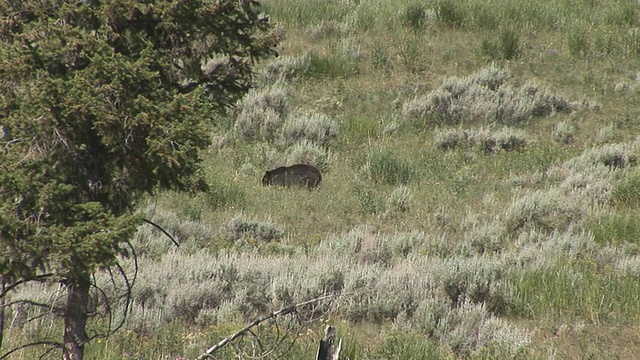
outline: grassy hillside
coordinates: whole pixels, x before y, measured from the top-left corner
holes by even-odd
[[[324,325],[335,324],[345,344],[343,355],[352,359],[634,358],[640,349],[638,322],[640,315],[640,170],[637,166],[640,122],[640,5],[635,1],[463,0],[414,1],[352,0],[264,0],[265,10],[278,25],[282,56],[258,66],[255,87],[228,118],[214,119],[213,142],[204,162],[212,191],[194,196],[165,192],[149,199],[140,211],[172,233],[183,245],[176,250],[163,234],[147,226],[140,228],[134,243],[138,256],[134,303],[125,331],[88,347],[88,359],[157,359],[192,358],[259,315],[333,291],[345,294],[304,313],[298,340],[286,355],[275,353],[272,358],[313,359]],[[313,163],[323,171],[323,183],[316,191],[261,186],[263,171],[299,162]],[[49,323],[32,321],[21,330],[11,329],[8,340],[50,334]],[[22,294],[53,297],[55,290],[28,288]],[[266,342],[272,341],[274,324],[260,329]],[[111,286],[105,273],[103,281],[106,292]],[[220,358],[234,358],[232,348]],[[280,327],[295,324],[282,320]]]

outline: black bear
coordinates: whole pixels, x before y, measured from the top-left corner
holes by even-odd
[[[319,186],[322,179],[320,171],[315,166],[304,164],[297,164],[289,167],[280,167],[266,172],[262,180],[262,185],[278,185],[287,187],[292,186],[298,186],[305,187],[309,189],[315,188]]]

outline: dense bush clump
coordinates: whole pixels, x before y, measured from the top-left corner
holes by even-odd
[[[288,110],[288,102],[289,92],[285,87],[278,85],[257,89],[253,89],[239,102],[236,109],[237,113],[234,126],[236,133],[240,138],[247,140],[272,140],[280,129],[283,123]]]
[[[440,87],[424,95],[416,97],[412,100],[405,102],[402,109],[403,117],[408,121],[428,126],[441,125],[476,124],[502,124],[510,126],[520,125],[534,117],[545,117],[557,112],[571,112],[577,110],[580,106],[565,99],[542,89],[537,85],[530,83],[516,89],[504,84],[511,75],[505,70],[492,65],[474,74],[463,79],[454,77],[446,79]]]
[[[300,76],[304,75],[309,69],[310,62],[307,53],[299,56],[291,56],[283,55],[269,62],[262,70],[259,75],[259,78],[263,84],[272,84],[291,81]]]
[[[300,163],[313,165],[322,171],[326,171],[331,160],[331,153],[328,148],[317,144],[307,139],[304,139],[286,148],[286,159],[284,163],[289,166]]]
[[[553,140],[560,143],[565,144],[571,144],[574,140],[577,129],[577,125],[574,123],[565,121],[561,121],[555,125],[552,134]]]
[[[282,133],[283,140],[288,144],[292,144],[304,139],[308,140],[319,145],[328,146],[337,137],[338,131],[337,124],[330,118],[326,115],[321,113],[305,113],[307,114],[289,116],[286,120],[283,126]]]
[[[523,150],[527,142],[527,139],[522,130],[511,128],[504,128],[495,130],[491,128],[486,129],[474,130],[450,129],[439,129],[435,132],[434,137],[437,147],[444,150],[451,150],[457,148],[476,148],[487,153],[495,153],[503,151]]]
[[[579,156],[570,160],[565,163],[565,168],[570,169],[577,172],[587,170],[593,167],[602,166],[606,167],[612,170],[619,169],[623,169],[636,166],[638,161],[636,153],[638,144],[611,144],[587,149]]]
[[[285,233],[274,224],[269,222],[263,222],[250,220],[246,220],[244,216],[240,215],[231,219],[222,227],[221,231],[229,241],[236,242],[234,241],[253,239],[262,242],[269,242],[281,239]]]

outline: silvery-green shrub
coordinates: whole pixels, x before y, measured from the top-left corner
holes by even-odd
[[[221,231],[228,241],[235,242],[239,240],[252,239],[263,242],[277,241],[283,237],[284,233],[285,232],[278,228],[276,224],[269,222],[264,222],[246,219],[243,215],[237,215],[222,226]]]
[[[319,145],[329,146],[333,140],[338,136],[338,126],[331,118],[324,114],[320,113],[304,113],[306,114],[290,115],[285,121],[282,130],[282,135],[283,139],[286,144],[293,144],[304,139],[308,140]]]
[[[462,147],[468,147],[472,141],[474,137],[474,133],[473,132],[461,129],[447,129],[440,128],[435,130],[434,136],[434,140],[438,148],[444,150],[451,150]]]
[[[292,145],[286,149],[286,159],[285,163],[289,166],[300,163],[313,165],[323,171],[326,170],[331,160],[331,153],[326,147],[319,145],[307,139],[302,139],[302,140]]]
[[[458,148],[465,148],[474,147],[486,153],[496,153],[500,151],[511,151],[524,149],[527,143],[527,137],[523,130],[507,127],[499,128],[491,127],[477,130],[451,129],[437,129],[434,135],[434,139],[438,148],[445,150],[450,150]]]
[[[602,166],[612,169],[624,169],[629,167],[633,167],[637,165],[637,157],[636,152],[638,147],[638,143],[618,143],[616,144],[609,144],[597,147],[587,149],[580,155],[567,161],[563,164],[563,168],[573,171],[590,171],[593,167]]]
[[[426,94],[417,96],[403,104],[402,113],[405,121],[428,126],[469,124],[492,124],[496,123],[511,126],[519,125],[534,117],[542,117],[549,116],[556,112],[571,112],[579,108],[579,104],[567,100],[555,94],[551,93],[532,83],[528,83],[519,88],[514,88],[506,84],[510,76],[509,72],[493,65],[491,65],[465,78],[451,77],[444,80],[441,86]]]
[[[610,124],[599,129],[594,139],[594,143],[600,145],[611,143],[615,143],[619,136],[616,131],[614,124]]]
[[[288,104],[288,91],[285,87],[279,86],[264,87],[266,88],[252,89],[238,104],[236,110],[234,128],[237,135],[241,138],[247,140],[272,140],[280,129],[284,121],[287,112]]]
[[[552,137],[554,141],[564,144],[569,144],[573,142],[577,130],[577,126],[574,122],[562,121],[554,126],[552,133]]]
[[[310,62],[308,54],[302,54],[304,55],[293,56],[283,55],[274,59],[263,68],[259,75],[260,80],[265,84],[272,84],[280,82],[287,82],[292,80],[308,71]]]
[[[582,203],[575,201],[569,201],[557,190],[553,191],[537,191],[524,194],[516,198],[505,212],[505,228],[507,236],[514,237],[523,230],[536,229],[546,233],[550,233],[556,231],[564,231],[573,223],[582,219],[587,209],[584,208]]]

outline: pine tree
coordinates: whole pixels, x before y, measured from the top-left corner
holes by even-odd
[[[250,0],[64,0],[4,0],[0,5],[0,91],[2,104],[0,124],[0,273],[2,284],[1,301],[17,286],[32,281],[62,283],[67,291],[66,307],[59,312],[64,318],[64,339],[56,344],[65,359],[82,360],[88,338],[86,331],[92,273],[116,265],[118,257],[131,255],[128,241],[143,219],[134,211],[144,196],[160,189],[205,190],[199,152],[209,144],[211,123],[250,88],[253,61],[273,55],[277,40],[267,19],[260,15],[260,3]]]

